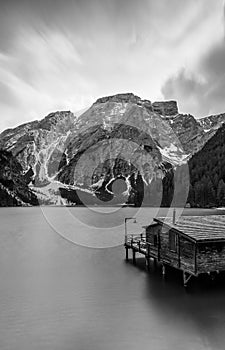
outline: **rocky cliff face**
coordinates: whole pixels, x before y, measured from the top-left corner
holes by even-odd
[[[152,105],[153,111],[160,114],[160,115],[165,116],[174,116],[178,114],[179,113],[178,110],[177,102],[175,101],[163,101],[161,102],[154,102]]]
[[[182,145],[185,152],[190,156],[198,151],[204,145],[206,136],[202,126],[199,123],[192,115],[188,114],[178,114],[171,118],[167,118],[167,120],[171,127],[174,133],[176,134],[180,141]]]
[[[24,176],[22,167],[12,154],[4,150],[0,150],[0,199],[0,206],[17,206],[38,205],[38,200],[34,193],[29,189],[28,184],[31,180],[33,174],[28,171]]]
[[[200,125],[203,127],[205,132],[211,132],[215,131],[222,126],[222,125],[225,121],[225,113],[223,113],[221,114],[208,116],[200,119],[199,120]]]
[[[34,180],[37,185],[42,185],[47,183],[56,173],[59,169],[55,169],[55,158],[57,158],[63,153],[67,137],[71,131],[75,126],[76,117],[70,112],[57,112],[50,114],[41,121],[36,121],[19,126],[14,129],[9,129],[3,132],[0,136],[0,147],[8,151],[12,152],[13,156],[18,160],[22,167],[24,172],[28,171],[31,167],[34,173]]]
[[[181,143],[184,151],[187,155],[187,159],[200,150],[209,139],[214,135],[215,131],[221,124],[222,116],[219,120],[217,116],[213,116],[209,118],[204,118],[197,121],[192,115],[188,114],[180,114],[178,108],[176,101],[164,101],[162,102],[153,102],[152,107],[153,111],[161,115],[169,124],[172,130],[176,135]]]

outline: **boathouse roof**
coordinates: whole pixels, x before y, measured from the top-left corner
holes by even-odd
[[[207,216],[183,216],[178,219],[173,225],[172,218],[154,218],[154,221],[167,226],[175,230],[179,233],[189,237],[192,241],[199,242],[216,242],[225,241],[225,215],[211,215]]]

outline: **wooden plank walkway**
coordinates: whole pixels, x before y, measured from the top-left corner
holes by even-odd
[[[146,265],[147,269],[149,269],[150,263],[150,259],[154,259],[155,262],[158,261],[158,252],[152,251],[150,245],[146,240],[146,236],[143,235],[145,234],[138,234],[140,235],[134,234],[136,235],[128,235],[126,241],[124,245],[126,250],[126,259],[128,262],[129,256],[129,250],[132,250],[132,256],[133,264],[136,264],[136,253],[138,253],[142,254],[145,258]]]

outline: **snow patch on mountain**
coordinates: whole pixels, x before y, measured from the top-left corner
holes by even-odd
[[[180,165],[186,163],[188,158],[191,155],[189,154],[183,154],[182,150],[181,150],[176,146],[172,144],[170,145],[172,146],[161,148],[160,146],[159,148],[160,152],[162,155],[164,160],[168,162],[172,162],[175,165]]]

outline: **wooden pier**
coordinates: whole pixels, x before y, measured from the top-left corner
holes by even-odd
[[[166,272],[166,266],[181,270],[183,274],[183,283],[186,288],[192,276],[197,277],[201,274],[207,274],[214,278],[216,274],[225,271],[225,216],[221,215],[211,216],[193,217],[181,217],[176,223],[174,218],[169,219],[161,218],[155,218],[153,223],[144,227],[144,233],[131,235],[127,233],[126,222],[125,218],[125,242],[126,260],[129,260],[129,251],[131,251],[133,263],[136,264],[137,253],[145,257],[147,270],[150,266],[150,259],[154,259],[154,261],[162,265],[162,275],[165,276]]]

